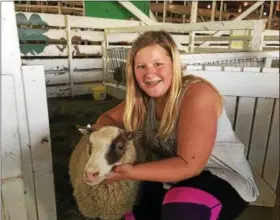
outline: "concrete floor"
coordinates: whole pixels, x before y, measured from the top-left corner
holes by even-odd
[[[274,217],[273,219],[273,214],[274,210],[273,208],[269,208],[254,206],[249,206],[247,209],[237,220],[278,220],[279,218],[278,216],[278,219]]]

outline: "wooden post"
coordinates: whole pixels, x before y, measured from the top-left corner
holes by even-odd
[[[221,0],[220,5],[220,10],[219,17],[219,21],[223,20],[222,19],[223,7],[223,0]]]
[[[156,22],[151,19],[145,14],[140,10],[133,4],[130,2],[118,0],[119,4],[120,4],[128,10],[133,14],[147,25],[150,25],[155,23]]]
[[[265,29],[265,24],[263,20],[259,20],[254,22],[254,27],[252,31],[251,30],[252,39],[250,49],[252,51],[262,51],[263,36],[263,32]]]
[[[69,15],[65,15],[65,23],[67,35],[67,39],[68,53],[68,58],[69,76],[69,80],[71,91],[71,96],[73,97],[75,95],[74,88],[74,84],[72,79],[73,71],[73,63],[72,46],[72,39],[71,30],[71,26],[69,22]]]
[[[196,23],[197,18],[197,14],[198,2],[197,0],[193,1],[192,0],[191,15],[190,23]],[[194,45],[195,35],[195,31],[194,33],[193,31],[189,33],[189,51],[191,54],[194,50]]]
[[[196,23],[197,19],[197,12],[198,4],[198,0],[194,0],[193,2],[192,0],[191,12],[191,16],[190,23]]]
[[[2,56],[1,77],[2,80],[1,89],[2,102],[6,104],[1,106],[1,121],[3,126],[1,132],[1,181],[1,200],[3,201],[4,215],[8,219],[14,220],[18,219],[23,220],[31,219],[38,220],[37,213],[34,179],[33,172],[32,158],[30,149],[29,132],[27,121],[26,103],[25,103],[23,79],[21,69],[20,46],[16,23],[15,9],[14,2],[1,2],[1,26],[2,34],[1,43],[4,42],[1,49],[5,52],[5,56]]]
[[[183,22],[181,23],[185,23],[186,15],[187,14],[183,14]],[[184,6],[186,6],[186,1],[184,0]]]
[[[241,14],[236,18],[235,17],[234,21],[242,20],[246,17],[253,11],[259,7],[259,6],[263,4],[265,0],[259,0],[261,1],[257,2],[250,7]],[[225,32],[221,31],[217,31],[216,33],[211,36],[216,37],[222,36],[221,35]],[[209,46],[210,43],[206,41],[207,42],[203,42],[200,46],[197,46],[200,48],[205,46]]]
[[[269,17],[268,22],[268,26],[267,26],[269,30],[271,27],[271,23],[273,15],[274,1],[275,0],[271,0],[270,6]]]
[[[215,19],[216,3],[216,0],[213,0],[212,3],[211,17],[211,21],[214,21]]]
[[[259,18],[261,19],[263,16],[264,3],[263,5],[262,3],[260,10],[260,14]]]
[[[164,3],[163,7],[164,5],[163,10],[163,23],[165,23],[166,13],[166,1],[164,1]]]

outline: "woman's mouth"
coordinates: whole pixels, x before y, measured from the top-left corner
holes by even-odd
[[[147,85],[149,87],[154,87],[159,84],[162,80],[157,80],[155,81],[146,81],[144,82],[146,86]]]

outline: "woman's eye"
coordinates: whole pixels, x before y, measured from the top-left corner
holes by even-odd
[[[144,65],[141,65],[137,66],[137,69],[143,69],[144,67]]]
[[[155,66],[158,67],[164,64],[160,63],[155,63]]]

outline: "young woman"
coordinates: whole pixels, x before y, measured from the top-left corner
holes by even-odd
[[[119,181],[124,179],[139,180],[143,182],[139,202],[133,211],[133,218],[144,220],[214,220],[218,219],[231,220],[240,215],[251,201],[255,201],[258,195],[258,190],[256,186],[249,166],[243,152],[244,146],[235,135],[223,106],[222,98],[218,91],[207,80],[190,75],[183,77],[182,73],[179,53],[171,36],[163,31],[150,31],[141,35],[133,44],[126,64],[127,91],[125,100],[117,106],[101,115],[92,127],[97,128],[107,125],[115,125],[128,130],[145,130],[145,148],[155,155],[156,159],[147,163],[135,165],[121,165],[115,168],[115,172],[108,181]]]

